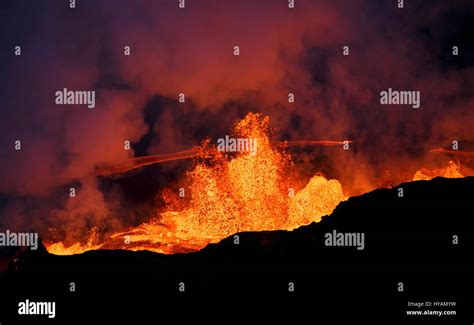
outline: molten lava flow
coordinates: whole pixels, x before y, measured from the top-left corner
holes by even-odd
[[[102,244],[94,244],[98,241],[99,233],[98,235],[99,229],[94,226],[91,230],[89,235],[85,244],[79,243],[75,243],[66,247],[61,241],[57,242],[46,242],[44,243],[48,251],[49,252],[56,255],[66,255],[79,254],[91,250],[96,250],[101,248]]]
[[[353,143],[354,142],[350,140],[344,141],[322,140],[297,140],[295,141],[285,141],[281,142],[279,146],[282,147],[303,146],[309,145],[328,146],[338,146],[346,144]]]
[[[149,250],[164,253],[188,252],[201,249],[211,242],[217,242],[230,235],[243,231],[257,231],[286,229],[290,230],[313,221],[319,221],[322,216],[329,215],[340,202],[346,199],[340,183],[335,180],[328,180],[320,175],[316,175],[306,184],[297,184],[290,176],[292,166],[290,156],[275,149],[269,138],[269,118],[250,113],[235,126],[235,134],[241,138],[252,138],[258,141],[258,149],[256,154],[241,152],[232,157],[213,149],[212,164],[199,163],[188,174],[191,196],[189,201],[182,209],[163,211],[149,222],[123,232],[116,233],[101,241],[90,240],[85,244],[75,243],[69,246],[59,242],[46,244],[48,251],[55,254],[74,254],[98,248],[105,249]],[[126,164],[122,167],[108,170],[126,170],[130,165]],[[185,152],[182,157],[197,154],[197,150],[193,152]],[[292,186],[301,190],[294,193]],[[311,144],[304,141],[298,145]],[[331,142],[325,145],[335,145]]]
[[[95,175],[100,176],[110,176],[116,174],[120,174],[142,167],[158,163],[198,157],[203,158],[209,158],[215,156],[218,152],[217,150],[204,147],[195,147],[191,149],[169,154],[155,155],[132,158],[116,164],[105,164],[98,166],[95,171]],[[337,146],[354,142],[349,140],[345,141],[321,140],[299,140],[297,141],[283,141],[278,144],[278,147],[284,148],[288,147],[313,145],[320,146]]]
[[[198,147],[176,153],[150,156],[133,158],[123,162],[116,164],[105,164],[97,167],[96,172],[97,176],[109,176],[115,174],[123,173],[137,168],[161,162],[172,161],[176,160],[192,158],[196,157],[200,155],[201,151]]]
[[[474,152],[470,151],[457,150],[453,150],[441,148],[438,148],[430,150],[431,153],[439,153],[456,155],[463,156],[474,156]]]
[[[314,221],[319,221],[321,217],[327,214],[327,211],[331,211],[342,201],[346,199],[343,195],[341,184],[336,180],[326,180],[324,177],[315,175],[302,190],[298,192],[290,203],[289,212],[290,224],[289,228],[296,228],[302,225],[308,224]]]
[[[424,168],[421,169],[416,172],[413,178],[413,181],[422,180],[429,180],[436,177],[453,178],[461,178],[467,176],[462,174],[462,166],[452,161],[449,161],[447,166],[444,168],[439,168],[431,170]]]
[[[60,241],[52,241],[44,243],[50,253],[61,255],[76,254],[90,250],[105,249],[148,250],[166,254],[195,251],[238,232],[272,230],[291,230],[310,223],[319,221],[322,216],[329,215],[341,201],[346,200],[341,184],[336,180],[329,180],[319,174],[315,175],[307,182],[302,180],[297,174],[290,157],[284,150],[289,146],[320,145],[328,146],[343,145],[348,142],[307,140],[273,143],[269,137],[269,118],[250,113],[243,120],[236,124],[234,132],[238,138],[256,139],[258,144],[256,152],[241,152],[229,154],[210,146],[208,141],[203,142],[202,146],[174,154],[134,158],[120,164],[103,166],[97,170],[98,174],[107,175],[126,171],[153,163],[178,159],[195,158],[195,167],[187,173],[186,182],[190,184],[185,197],[181,197],[170,189],[165,189],[162,194],[167,206],[151,217],[150,221],[127,230],[100,237],[96,228],[92,231],[83,242],[64,243]],[[474,174],[472,170],[450,160],[445,168],[430,169],[423,168],[414,175],[413,180],[428,180],[438,176],[456,178]],[[435,153],[447,153],[437,149]],[[390,173],[386,173],[386,178],[391,178]],[[388,183],[392,186],[398,181]]]

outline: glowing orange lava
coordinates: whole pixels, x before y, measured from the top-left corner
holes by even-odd
[[[45,246],[50,253],[61,255],[75,254],[96,249],[148,250],[163,253],[189,252],[201,249],[211,242],[217,242],[230,235],[243,231],[290,230],[314,221],[319,221],[323,215],[329,215],[340,202],[346,199],[340,183],[336,180],[327,180],[323,175],[315,175],[306,185],[297,183],[290,175],[292,166],[290,157],[272,144],[269,138],[269,118],[250,113],[235,126],[235,135],[241,138],[257,138],[258,148],[256,154],[241,152],[231,158],[220,152],[214,152],[212,164],[199,163],[187,174],[190,181],[190,198],[181,209],[164,211],[160,213],[149,222],[125,231],[112,234],[109,238],[99,241],[91,235],[85,243],[78,243],[68,246],[61,242],[46,242]],[[194,155],[194,152],[185,152],[180,156]],[[126,164],[118,169],[126,169],[130,166]],[[180,200],[177,194],[174,201]]]
[[[330,215],[337,205],[346,199],[341,183],[337,180],[329,180],[321,174],[316,174],[307,182],[298,178],[290,156],[284,151],[288,146],[319,145],[327,146],[344,145],[353,141],[321,141],[307,140],[287,142],[272,142],[269,137],[269,118],[250,112],[243,120],[236,124],[234,132],[238,138],[252,138],[257,140],[258,146],[256,153],[246,152],[227,154],[209,146],[209,141],[203,142],[202,146],[173,154],[135,158],[115,165],[102,166],[96,170],[99,175],[108,175],[122,172],[158,162],[190,158],[195,158],[196,166],[187,173],[187,183],[186,194],[182,196],[170,189],[164,190],[162,194],[168,204],[166,209],[158,212],[147,222],[135,227],[100,238],[98,229],[93,228],[84,241],[65,244],[60,241],[44,242],[49,253],[60,255],[79,254],[90,250],[105,249],[147,250],[167,254],[196,251],[236,233],[245,231],[290,230],[318,221],[325,215]],[[473,175],[473,171],[463,167],[458,163],[450,161],[446,167],[433,169],[422,168],[415,173],[412,180],[429,180],[438,176],[449,178],[455,178]],[[448,151],[436,150],[436,154]]]
[[[454,178],[461,178],[466,176],[462,174],[462,167],[458,164],[450,160],[445,168],[439,168],[431,170],[424,168],[421,169],[416,172],[413,178],[413,181],[424,180],[429,180],[435,177]]]

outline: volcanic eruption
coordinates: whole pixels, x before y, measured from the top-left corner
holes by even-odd
[[[269,118],[250,112],[246,117],[235,125],[235,134],[241,137],[257,139],[258,143],[258,150],[255,155],[245,152],[238,153],[234,156],[211,149],[213,154],[209,161],[204,160],[210,149],[198,148],[166,157],[171,159],[196,158],[196,166],[185,175],[189,181],[189,189],[182,189],[181,196],[177,193],[168,198],[174,208],[158,212],[150,221],[122,232],[117,232],[102,240],[97,239],[97,230],[92,229],[85,242],[66,245],[62,242],[46,242],[47,250],[54,254],[73,254],[95,249],[112,249],[149,250],[162,253],[171,253],[191,251],[202,248],[211,242],[217,242],[226,237],[239,232],[287,229],[291,230],[314,221],[319,221],[322,216],[330,214],[339,203],[346,199],[341,184],[336,180],[328,180],[322,174],[314,175],[306,184],[295,176],[290,155],[283,150],[285,146],[271,141],[270,136]],[[148,161],[161,161],[160,155],[149,158],[134,159],[138,166],[146,166]],[[114,167],[114,171],[128,171],[133,166],[127,163]],[[316,144],[341,145],[345,142],[332,142],[324,141]],[[307,142],[293,144],[303,146]]]
[[[190,158],[194,159],[194,167],[186,172],[184,183],[188,185],[177,190],[166,189],[162,194],[168,204],[151,216],[149,221],[128,229],[100,236],[101,230],[94,226],[82,241],[69,242],[46,240],[45,245],[50,253],[61,255],[78,254],[89,250],[104,249],[147,250],[167,254],[195,251],[239,232],[281,230],[292,230],[312,222],[318,222],[324,215],[330,215],[337,205],[348,198],[349,190],[345,190],[337,179],[328,179],[320,171],[307,180],[298,175],[290,153],[285,150],[289,147],[310,145],[339,146],[338,150],[343,150],[351,141],[308,140],[279,142],[271,139],[270,117],[255,113],[250,113],[235,125],[234,132],[236,136],[256,139],[259,147],[255,155],[248,152],[229,153],[221,152],[211,145],[209,139],[203,141],[201,146],[177,153],[134,158],[117,164],[99,166],[96,170],[98,175],[105,176],[124,173],[142,167],[156,163]],[[415,173],[412,180],[428,180],[438,176],[450,178],[458,178],[470,175],[471,171],[450,159],[446,167],[433,169],[422,168]]]

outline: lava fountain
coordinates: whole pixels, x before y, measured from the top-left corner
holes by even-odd
[[[96,249],[113,249],[148,250],[163,253],[187,252],[201,249],[209,243],[217,242],[228,236],[242,231],[290,230],[309,223],[320,220],[322,216],[329,215],[340,202],[346,199],[339,181],[326,179],[323,175],[315,175],[305,184],[296,177],[290,156],[283,150],[289,143],[272,143],[269,137],[269,118],[256,114],[250,113],[235,126],[235,135],[242,138],[252,138],[258,141],[258,149],[256,153],[240,152],[232,155],[211,149],[212,154],[211,161],[197,161],[195,167],[186,174],[190,185],[184,198],[176,194],[170,197],[174,209],[166,209],[151,217],[150,221],[125,231],[115,233],[102,240],[98,239],[97,230],[93,229],[84,241],[67,245],[61,241],[44,243],[50,253],[61,255],[75,254]],[[193,157],[202,158],[204,151],[196,148],[173,155],[154,156],[114,166],[113,171],[127,171],[134,165],[145,165],[156,160],[179,159]],[[111,167],[103,166],[98,170],[103,174],[107,174]],[[338,145],[344,142],[325,142],[318,143],[324,145]],[[308,141],[288,145],[306,145]]]
[[[210,243],[214,243],[238,232],[253,231],[290,230],[318,221],[325,215],[330,215],[339,203],[347,199],[340,182],[334,179],[328,179],[320,173],[313,175],[307,182],[298,174],[290,156],[286,151],[287,147],[314,145],[331,146],[344,146],[353,141],[324,141],[306,140],[277,142],[270,139],[269,118],[250,112],[246,117],[235,125],[234,133],[237,137],[257,140],[258,149],[255,153],[245,152],[230,153],[219,151],[206,140],[198,147],[172,154],[134,158],[118,164],[97,166],[96,175],[106,176],[123,172],[160,162],[184,159],[194,159],[194,167],[185,174],[187,188],[179,193],[171,189],[165,189],[162,194],[168,205],[151,216],[148,222],[122,231],[100,236],[100,230],[93,227],[82,241],[74,243],[51,240],[44,242],[46,248],[51,254],[64,255],[76,254],[91,250],[104,249],[147,250],[167,254],[190,252],[201,249]],[[445,168],[429,169],[421,167],[412,178],[404,181],[428,180],[438,176],[452,178],[462,177],[474,174],[472,170],[450,160]],[[430,152],[439,154],[452,153],[448,150],[437,149]]]

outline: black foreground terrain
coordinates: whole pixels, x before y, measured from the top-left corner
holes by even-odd
[[[394,319],[452,323],[457,320],[474,321],[474,177],[461,179],[438,179],[401,184],[405,197],[398,197],[398,188],[377,190],[341,203],[331,216],[323,218],[322,222],[311,224],[290,232],[283,231],[239,233],[239,245],[232,236],[197,253],[164,255],[149,252],[113,251],[93,251],[73,256],[53,256],[42,247],[36,251],[27,251],[9,265],[9,271],[0,278],[1,300],[0,320],[2,325],[12,319],[30,320],[34,323],[44,320],[55,322],[66,319],[248,319]],[[18,316],[18,303],[27,299],[37,301],[56,301],[56,316],[52,320],[44,316]],[[364,233],[364,250],[356,247],[330,247],[325,245],[325,233]],[[407,315],[407,310],[451,312],[455,311],[457,315]],[[456,302],[455,306],[433,306],[437,302]],[[422,307],[409,306],[410,302],[424,302]],[[75,292],[70,292],[70,282],[75,282]],[[454,235],[458,235],[458,245],[453,243]]]

